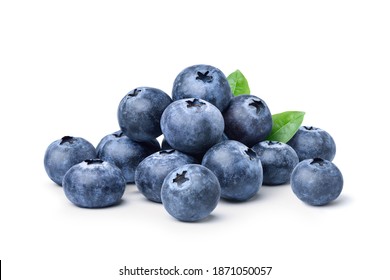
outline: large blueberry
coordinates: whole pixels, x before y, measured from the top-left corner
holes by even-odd
[[[161,128],[165,138],[172,148],[176,149],[185,153],[194,154],[201,154],[207,151],[212,146],[218,142],[222,136],[224,128],[224,122],[221,112],[213,105],[205,100],[193,98],[176,100],[167,107],[162,116],[161,121]]]
[[[232,140],[227,140],[217,144],[207,151],[202,160],[202,164],[211,170],[217,177],[220,183],[221,189],[221,197],[229,200],[238,201],[244,201],[249,199],[255,195],[259,190],[262,184],[263,178],[263,172],[260,159],[254,151],[238,141]]]
[[[239,141],[250,147],[261,141],[265,140],[271,131],[272,127],[272,117],[269,108],[263,100],[253,95],[241,95],[233,98],[224,112],[223,115],[225,123],[225,132],[228,138],[230,139]]]
[[[318,158],[322,158],[331,161],[334,159],[336,151],[336,145],[333,139],[329,133],[322,129],[311,126],[301,126],[291,140],[287,142],[296,152],[298,156],[300,161],[307,159]]]
[[[164,92],[158,89],[149,87],[139,87],[129,92],[126,96],[124,96],[119,105],[117,114],[119,125],[124,134],[133,140],[142,142],[153,140],[162,134],[160,126],[160,119],[162,114],[165,109],[173,100]]]
[[[155,202],[161,202],[161,188],[164,180],[168,173],[174,169],[182,166],[186,164],[196,163],[196,160],[192,157],[176,150],[171,149],[169,150],[163,150],[155,153],[147,157],[140,163],[136,169],[135,176],[135,183],[141,193],[148,199]]]
[[[343,187],[343,178],[341,173],[335,164],[325,159],[316,158],[314,159],[307,159],[300,162],[294,169],[291,176],[291,187],[295,195],[302,201],[311,205],[317,206],[324,205],[336,199],[342,191]]]
[[[263,170],[263,185],[276,185],[283,184],[289,182],[292,171],[299,161],[298,157],[296,153],[293,148],[286,144],[281,142],[273,141],[262,141],[252,147],[252,148],[259,156],[262,164]]]
[[[93,159],[89,160],[86,160],[70,168],[63,178],[63,188],[66,196],[71,202],[80,207],[89,208],[100,208],[110,206],[119,203],[124,193],[126,184],[123,176],[120,170],[116,166],[98,159]]]
[[[216,207],[220,199],[221,189],[217,177],[208,169],[202,165],[194,164],[188,164],[173,170],[167,175],[163,183],[161,191],[161,197],[164,207],[169,214],[179,220],[190,222],[201,220],[208,216]]]
[[[49,178],[57,184],[62,186],[62,181],[65,174],[72,166],[81,162],[84,160],[96,157],[96,151],[94,147],[91,143],[84,139],[80,137],[65,136],[51,143],[46,150],[44,157],[44,166]]]
[[[173,100],[176,100],[190,98],[197,98],[205,100],[216,106],[221,112],[225,109],[233,96],[229,84],[225,75],[218,68],[208,65],[204,65],[194,65],[187,68],[180,72],[174,81],[172,95]]]
[[[127,183],[133,183],[134,179],[135,171],[138,165],[143,159],[152,154],[160,150],[160,145],[156,139],[146,142],[140,142],[134,141],[129,138],[123,134],[119,133],[120,134],[114,134],[113,138],[106,141],[106,142],[102,147],[100,151],[99,156],[102,160],[107,161],[115,165],[122,171]]]

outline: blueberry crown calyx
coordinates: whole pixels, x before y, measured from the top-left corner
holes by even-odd
[[[135,89],[129,93],[128,92],[128,96],[134,97],[138,95],[142,90],[137,88]]]
[[[189,179],[185,177],[185,176],[187,172],[188,171],[184,171],[180,174],[177,173],[175,178],[173,179],[173,183],[175,183],[179,186],[180,186],[186,182],[187,181],[189,181]]]
[[[252,102],[248,104],[250,105],[248,106],[252,106],[255,107],[256,111],[257,114],[261,113],[260,112],[264,107],[264,105],[262,101],[260,100],[258,100],[252,99]]]
[[[203,73],[198,71],[197,74],[196,80],[200,80],[204,82],[205,83],[209,83],[213,81],[213,76],[209,75],[209,71],[207,71]]]
[[[253,160],[257,158],[257,156],[256,152],[249,148],[245,151],[245,154],[250,158],[248,159]]]
[[[162,150],[158,153],[161,154],[171,154],[175,152],[175,149],[165,149],[167,150]]]
[[[325,160],[321,158],[315,158],[309,163],[312,164],[317,164],[321,166],[323,166],[325,164]]]
[[[281,145],[282,143],[278,141],[267,141],[267,143],[269,146],[276,145]]]
[[[60,146],[61,145],[65,143],[69,143],[72,144],[74,142],[75,138],[71,136],[65,136],[61,138]]]
[[[103,160],[99,159],[86,159],[88,160],[83,161],[87,163],[87,165],[96,164],[102,164],[103,162]]]
[[[196,98],[192,100],[188,100],[186,101],[187,105],[187,108],[196,107],[201,107],[207,104],[203,102]]]
[[[116,132],[112,134],[114,137],[119,138],[125,135],[124,134],[121,130],[121,132]]]
[[[318,129],[312,126],[305,126],[303,127],[307,130],[316,130]]]

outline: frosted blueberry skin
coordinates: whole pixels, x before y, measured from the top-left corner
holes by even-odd
[[[174,81],[172,93],[172,100],[177,100],[189,98],[197,98],[205,100],[217,107],[222,113],[230,101],[233,97],[227,78],[218,68],[208,65],[199,64],[201,65],[194,65],[187,68],[180,72]]]
[[[161,198],[164,207],[169,214],[180,221],[192,222],[204,219],[215,209],[220,199],[221,189],[217,177],[208,169],[202,165],[194,164],[188,164],[171,171],[164,180],[161,191]]]
[[[307,159],[300,162],[294,169],[291,176],[291,187],[294,193],[299,199],[308,204],[315,206],[325,205],[334,200],[339,196],[343,188],[343,178],[341,173],[335,164],[327,160],[317,158],[313,159]]]
[[[252,147],[253,150],[257,153],[260,158],[262,164],[263,170],[263,185],[278,185],[286,183],[290,181],[291,174],[295,166],[299,163],[299,159],[296,153],[293,148],[286,144],[281,142],[273,141],[262,141]]]
[[[213,105],[205,100],[193,98],[176,100],[167,107],[162,116],[161,121],[161,128],[163,132],[165,140],[169,143],[172,148],[193,155],[197,155],[205,153],[209,148],[215,144],[221,139],[224,129],[224,121],[221,112]]]
[[[120,137],[124,133],[120,130],[113,133],[107,135],[102,138],[96,147],[96,152],[98,157],[100,158],[101,151],[103,146],[110,140],[117,138],[115,137]]]
[[[119,125],[124,134],[134,141],[139,141],[141,142],[150,141],[156,138],[162,134],[160,126],[160,122],[161,116],[166,107],[172,102],[172,99],[164,92],[158,89],[149,87],[138,87],[124,96],[119,105],[117,114]]]
[[[63,188],[66,196],[71,202],[77,206],[85,208],[101,208],[114,205],[120,202],[125,190],[126,183],[121,171],[116,166],[98,159],[92,159],[90,160],[86,160],[70,168],[63,179]]]
[[[94,147],[91,143],[84,139],[80,137],[65,136],[60,139],[53,142],[49,145],[45,152],[44,159],[44,166],[47,174],[52,181],[61,186],[63,178],[65,174],[72,166],[81,162],[84,160],[96,157],[96,151]]]
[[[218,178],[221,188],[221,197],[233,201],[245,201],[253,197],[259,190],[262,184],[263,178],[263,171],[260,159],[254,151],[238,141],[232,140],[227,140],[217,144],[207,151],[202,160],[202,165],[210,169]]]
[[[252,95],[241,95],[235,97],[230,101],[229,105],[223,113],[225,125],[225,133],[229,139],[241,142],[249,147],[251,147],[261,141],[265,140],[271,131],[272,127],[272,118],[271,113],[266,103],[261,99]]]
[[[188,155],[173,149],[163,150],[155,153],[143,159],[136,169],[135,174],[135,183],[139,191],[148,199],[155,202],[161,203],[161,190],[163,182],[166,176],[174,169],[182,166],[188,164],[196,163],[196,160],[192,157]]]
[[[322,129],[311,126],[301,126],[297,132],[287,144],[291,146],[296,152],[298,156],[300,161],[307,159],[318,158],[325,159],[331,161],[334,159],[336,152],[336,145],[332,137],[329,133]]]
[[[99,158],[105,161],[107,161],[117,166],[122,172],[125,179],[127,183],[133,183],[134,181],[135,171],[138,165],[143,159],[152,154],[160,150],[160,145],[156,139],[146,142],[140,142],[134,141],[129,138],[125,135],[120,133],[121,134],[114,134],[114,137],[106,142],[101,149],[99,153]]]

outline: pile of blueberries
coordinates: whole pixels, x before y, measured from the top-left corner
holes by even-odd
[[[290,182],[294,194],[305,203],[312,205],[324,205],[336,199],[341,193],[343,186],[343,178],[338,168],[331,162],[335,156],[336,148],[334,140],[326,131],[314,127],[302,126],[288,143],[266,140],[272,129],[272,115],[266,103],[257,96],[247,94],[234,96],[226,77],[218,68],[208,65],[194,65],[183,70],[175,79],[171,97],[161,90],[149,87],[138,87],[126,94],[120,102],[117,113],[120,130],[104,137],[96,148],[88,141],[79,137],[65,136],[49,145],[44,156],[44,167],[51,180],[62,186],[67,198],[77,206],[87,208],[100,208],[115,205],[121,201],[127,183],[135,183],[138,189],[148,200],[162,204],[169,214],[181,221],[197,221],[205,218],[214,210],[221,198],[232,201],[246,201],[256,195],[262,185],[280,185]],[[157,139],[163,134],[162,147]]]

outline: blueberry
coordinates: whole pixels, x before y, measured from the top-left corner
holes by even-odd
[[[311,126],[301,126],[291,140],[287,142],[296,152],[298,156],[300,161],[307,159],[318,158],[322,158],[331,161],[333,160],[336,152],[336,146],[334,141],[330,134],[324,130]]]
[[[179,220],[190,222],[201,220],[208,216],[216,207],[220,199],[221,189],[218,180],[212,171],[201,165],[195,164],[188,164],[171,171],[166,177],[163,183],[161,191],[161,198],[164,207],[169,214]]]
[[[238,201],[244,201],[249,199],[255,195],[259,190],[262,184],[263,176],[263,172],[260,159],[254,151],[238,141],[232,140],[226,140],[215,145],[205,154],[201,164],[210,169],[217,177],[220,183],[221,189],[221,197],[229,200]]]
[[[300,162],[294,169],[291,176],[291,186],[294,193],[300,200],[311,205],[317,206],[324,205],[336,199],[341,193],[343,186],[343,178],[341,173],[335,164],[327,160],[319,158],[307,159]]]
[[[229,139],[236,140],[241,142],[249,147],[251,147],[257,143],[265,140],[271,131],[272,127],[272,117],[269,108],[263,100],[253,95],[241,95],[233,98],[224,112],[223,115],[225,123],[225,133]]]
[[[164,92],[158,89],[149,87],[140,87],[131,91],[126,95],[124,96],[119,105],[117,114],[119,125],[124,134],[133,140],[143,142],[153,140],[162,134],[160,126],[160,119],[162,114],[165,109],[173,100]]]
[[[101,150],[99,156],[102,160],[107,161],[117,166],[122,172],[125,178],[127,183],[133,183],[134,179],[135,171],[138,165],[143,159],[152,154],[160,150],[160,145],[156,139],[146,142],[140,142],[134,141],[129,138],[123,134],[114,134],[115,137],[106,141]]]
[[[218,68],[208,65],[194,65],[185,69],[179,73],[174,82],[173,87],[172,96],[173,100],[176,100],[190,98],[197,98],[205,100],[216,106],[221,112],[225,109],[233,96],[229,84],[225,75]]]
[[[293,148],[286,144],[281,142],[273,141],[262,141],[252,147],[253,150],[257,153],[260,158],[262,164],[263,170],[263,185],[278,185],[283,184],[289,182],[292,171],[299,161],[298,157],[296,153]]]
[[[175,101],[167,107],[162,116],[161,121],[161,126],[165,139],[171,146],[173,148],[188,154],[200,154],[205,153],[208,149],[219,141],[222,136],[224,128],[224,122],[221,112],[212,104],[204,100],[195,98],[189,98]]]
[[[89,208],[100,208],[110,206],[119,203],[124,193],[126,184],[123,176],[120,170],[116,166],[98,159],[92,159],[90,160],[86,160],[70,168],[63,178],[63,188],[66,196],[71,202],[80,207]]]
[[[65,136],[60,139],[53,142],[49,145],[45,153],[44,158],[44,166],[49,178],[57,184],[62,186],[62,181],[65,174],[72,166],[81,162],[84,160],[96,157],[96,151],[94,147],[91,143],[84,139],[79,137]]]
[[[135,183],[141,193],[148,199],[155,202],[161,202],[161,188],[164,180],[168,173],[174,169],[182,166],[186,164],[196,163],[196,160],[192,157],[176,150],[171,149],[169,150],[163,150],[155,153],[147,157],[140,163],[136,169],[135,174]]]

